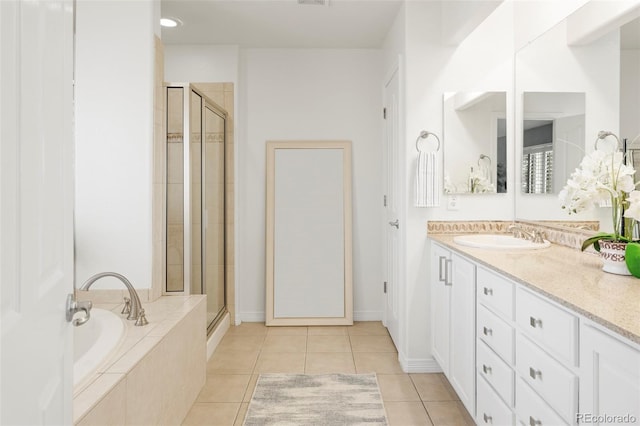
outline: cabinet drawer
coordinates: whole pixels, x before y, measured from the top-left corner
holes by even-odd
[[[512,327],[507,323],[491,312],[482,305],[478,305],[477,316],[477,329],[476,334],[489,346],[509,364],[513,364],[514,348],[514,332]]]
[[[487,382],[491,384],[496,391],[509,406],[513,406],[514,380],[514,373],[512,369],[486,345],[482,341],[477,341],[477,367],[478,375],[483,377]]]
[[[494,273],[479,267],[477,271],[477,299],[509,320],[513,319],[513,300],[514,284],[510,281]]]
[[[571,366],[577,366],[577,332],[578,322],[577,317],[519,287],[516,291],[516,322],[520,329],[544,348],[555,355],[564,363]]]
[[[568,422],[572,422],[575,417],[577,406],[577,377],[549,355],[522,335],[518,334],[516,338],[516,370],[519,376]]]
[[[486,382],[483,378],[478,377],[477,386],[477,417],[476,421],[477,425],[513,426],[513,413],[509,408],[500,398]]]
[[[567,425],[567,423],[556,413],[521,379],[516,378],[516,412],[517,424],[527,426],[556,426]]]

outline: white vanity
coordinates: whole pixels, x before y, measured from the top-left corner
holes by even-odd
[[[556,245],[540,250],[518,252],[481,249],[457,245],[452,235],[431,235],[431,261],[432,345],[434,357],[478,425],[514,425],[640,424],[640,280],[603,273],[598,256]]]

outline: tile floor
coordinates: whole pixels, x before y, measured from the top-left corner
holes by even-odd
[[[242,425],[259,373],[298,373],[319,374],[376,372],[390,426],[435,425],[449,425],[462,426],[475,424],[442,374],[403,374],[397,359],[397,352],[385,327],[379,322],[356,322],[354,326],[342,327],[266,327],[261,323],[244,323],[229,330],[207,364],[207,379],[204,387],[182,425]]]

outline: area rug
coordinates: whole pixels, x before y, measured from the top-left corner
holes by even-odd
[[[341,374],[319,375],[289,374],[261,374],[259,378],[245,418],[244,426],[273,425],[387,425],[383,403],[375,374]]]

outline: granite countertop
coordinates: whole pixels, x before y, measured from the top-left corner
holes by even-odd
[[[428,234],[429,238],[488,267],[584,316],[633,341],[640,344],[640,279],[602,272],[602,262],[598,255],[582,252],[578,250],[554,244],[545,249],[516,252],[475,248],[459,245],[453,241],[455,234]]]

